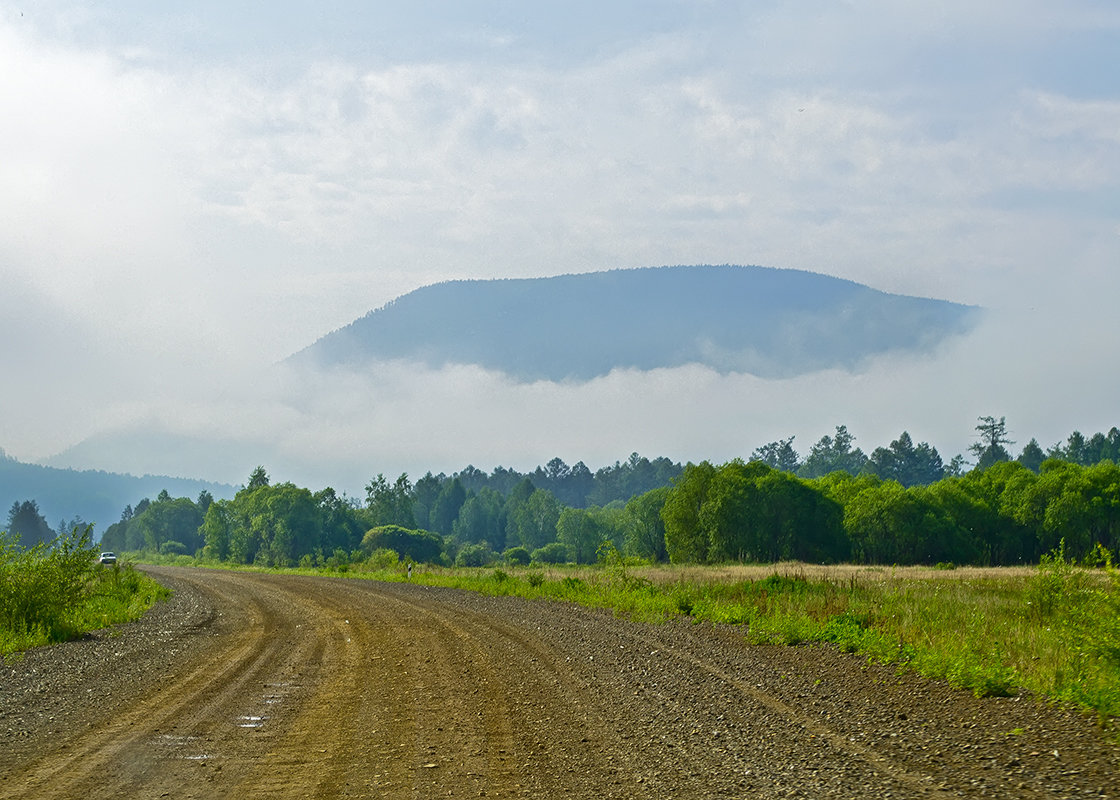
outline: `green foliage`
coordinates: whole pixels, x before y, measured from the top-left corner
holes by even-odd
[[[819,478],[834,472],[843,472],[852,476],[859,475],[867,462],[867,456],[858,448],[853,448],[854,438],[844,425],[836,426],[836,436],[832,437],[827,435],[821,438],[813,447],[798,471],[799,476],[805,478]]]
[[[483,487],[477,494],[471,493],[462,504],[452,527],[454,535],[462,541],[474,543],[485,541],[498,548],[504,544],[506,536],[503,515],[503,500],[500,494],[490,487]]]
[[[632,558],[677,563],[804,561],[824,564],[849,559],[873,563],[943,563],[992,565],[1034,562],[1064,537],[1071,558],[1083,558],[1099,544],[1110,550],[1120,548],[1120,469],[1110,460],[1086,466],[1050,458],[1035,472],[1017,461],[996,460],[985,468],[924,483],[937,469],[937,453],[923,443],[915,446],[906,432],[863,466],[896,476],[897,480],[847,471],[862,457],[843,425],[834,437],[823,437],[805,474],[846,463],[847,467],[810,480],[768,466],[762,461],[688,464],[672,483],[603,507],[563,506],[555,494],[513,471],[497,467],[491,477],[471,467],[453,477],[425,475],[414,487],[403,474],[391,485],[381,474],[368,485],[365,506],[327,489],[314,494],[289,484],[272,485],[260,467],[233,499],[216,501],[203,491],[197,503],[162,492],[154,502],[143,500],[106,531],[102,548],[169,555],[198,554],[203,560],[274,566],[323,563],[322,553],[355,551],[379,518],[410,519],[418,515],[454,533],[436,552],[434,539],[413,543],[423,551],[405,552],[400,541],[384,545],[417,560],[450,564],[468,544],[464,559],[478,560],[483,543],[497,553],[510,544],[531,553],[559,542],[566,560],[590,564],[600,542],[610,541]],[[1067,450],[1085,461],[1120,446],[1120,430],[1071,439]],[[533,473],[534,479],[558,488],[584,472],[555,459]],[[612,474],[650,477],[671,472],[666,464],[633,455],[626,464],[617,464]],[[1006,439],[994,417],[988,441]],[[560,546],[545,550],[545,558],[560,558]],[[506,498],[490,482],[503,486]]]
[[[70,609],[79,605],[87,598],[96,552],[91,541],[91,530],[87,528],[56,539],[49,544],[39,543],[30,548],[21,548],[10,533],[0,534],[0,626],[10,631],[39,631],[50,641],[60,641],[76,634],[69,624]]]
[[[485,543],[464,545],[456,555],[455,562],[456,566],[479,567],[491,564],[498,560],[498,555]]]
[[[795,437],[790,437],[786,439],[770,443],[757,448],[751,453],[751,462],[760,462],[773,469],[793,473],[797,471],[801,465],[800,457],[793,448],[792,444]]]
[[[416,527],[413,513],[412,486],[407,475],[402,473],[391,486],[380,472],[366,487],[367,505],[373,522],[377,525],[395,525],[410,529]]]
[[[1007,438],[1007,427],[1005,417],[1000,417],[998,421],[992,416],[978,417],[980,424],[975,427],[980,440],[968,448],[977,459],[977,469],[984,470],[997,463],[1010,460],[1010,455],[1004,446],[1014,443]]]
[[[624,532],[625,547],[628,554],[653,561],[664,562],[668,560],[665,533],[665,525],[661,512],[670,493],[670,488],[666,486],[654,489],[631,499],[625,506],[626,518],[626,526]]]
[[[422,563],[438,563],[444,547],[443,538],[438,534],[428,531],[410,530],[394,525],[375,527],[367,532],[362,541],[362,548],[366,553],[379,549],[389,549],[412,561]]]
[[[374,550],[367,558],[366,563],[371,567],[375,569],[388,569],[396,566],[400,561],[400,555],[394,550],[386,548],[379,548]]]
[[[949,514],[923,489],[918,487],[907,489],[895,481],[889,481],[861,491],[845,507],[843,524],[852,544],[852,551],[857,560],[867,563],[932,563],[951,560],[972,561],[975,557],[966,534]]]
[[[348,554],[360,545],[364,533],[370,528],[368,510],[358,508],[329,488],[315,494],[289,483],[271,485],[257,481],[256,488],[244,488],[231,500],[222,500],[211,503],[203,517],[199,532],[205,544],[203,558],[245,564],[256,563],[268,566],[287,566],[302,562],[304,556],[341,549]]]
[[[609,538],[608,532],[594,510],[567,508],[560,513],[557,524],[557,540],[566,547],[569,557],[577,564],[592,563],[595,559],[595,554],[601,543]]]
[[[37,502],[33,500],[28,500],[21,502],[14,502],[9,512],[7,531],[14,539],[15,544],[25,547],[34,547],[41,544],[49,543],[54,537],[54,533],[50,528],[46,520],[40,512]]]
[[[532,551],[531,556],[532,563],[547,564],[557,564],[568,563],[571,559],[567,546],[560,542],[552,542]]]
[[[88,526],[30,548],[21,547],[13,534],[0,533],[0,653],[71,639],[86,631],[133,618],[166,592],[128,566],[102,567],[95,562],[96,551],[91,540],[92,527]]]
[[[706,497],[709,486],[716,474],[716,468],[706,460],[696,465],[689,463],[674,482],[661,510],[661,516],[664,524],[667,555],[672,563],[705,563],[708,559],[709,541],[700,521],[700,511]]]
[[[1045,688],[1048,694],[1096,709],[1105,717],[1120,717],[1120,573],[1112,563],[1112,554],[1106,549],[1098,547],[1090,561],[1093,566],[1080,565],[1066,555],[1064,540],[1055,550],[1044,556],[1027,586],[1026,616],[1049,634],[1062,655],[1062,665]]]
[[[453,479],[441,489],[431,513],[430,522],[434,530],[445,536],[451,535],[454,529],[454,525],[467,498],[465,489],[458,479]]]
[[[523,502],[510,506],[507,519],[508,537],[530,550],[535,550],[555,541],[557,533],[557,526],[561,511],[559,503],[549,491],[536,488]]]
[[[891,442],[888,448],[875,448],[864,467],[865,470],[885,480],[894,480],[906,487],[931,484],[941,479],[945,474],[944,464],[936,449],[924,441],[915,446],[909,433],[904,431],[897,440]]]
[[[671,560],[714,562],[732,560],[761,562],[794,559],[809,561],[836,561],[848,556],[848,545],[841,522],[842,507],[813,485],[790,474],[773,469],[759,460],[748,463],[736,460],[717,468],[705,463],[697,468],[687,467],[680,481],[668,493],[662,508],[667,549]]]
[[[507,564],[514,565],[526,565],[530,563],[532,559],[529,551],[523,547],[517,546],[505,550],[502,555],[503,559]]]

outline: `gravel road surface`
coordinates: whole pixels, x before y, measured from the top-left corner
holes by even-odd
[[[137,623],[0,662],[0,798],[435,798],[444,797],[717,798],[1120,797],[1120,748],[1086,717],[1025,697],[985,699],[821,647],[748,647],[738,629],[689,624],[643,625],[570,605],[483,596],[416,585],[172,568],[148,568],[176,593]]]

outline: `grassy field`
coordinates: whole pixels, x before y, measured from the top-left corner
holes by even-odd
[[[467,589],[493,595],[514,595],[574,602],[653,622],[676,619],[740,625],[747,640],[757,644],[792,645],[826,644],[971,690],[979,696],[1015,694],[1023,690],[1090,710],[1108,727],[1120,716],[1120,573],[1103,553],[1094,566],[1076,565],[1056,553],[1037,567],[977,568],[886,567],[845,565],[825,566],[792,563],[701,567],[628,564],[615,555],[599,566],[466,568],[414,566],[411,582]],[[405,565],[379,566],[359,564],[344,567],[346,575],[385,581],[408,581]],[[294,571],[310,574],[340,574],[322,569]]]

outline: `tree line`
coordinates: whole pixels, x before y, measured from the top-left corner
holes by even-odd
[[[1072,557],[1089,557],[1098,544],[1115,551],[1120,542],[1120,430],[1086,437],[1077,432],[1044,452],[1034,439],[1012,460],[1005,419],[982,416],[971,452],[977,461],[966,470],[959,455],[945,465],[936,449],[904,432],[896,440],[865,455],[843,425],[817,442],[802,460],[788,438],[756,449],[748,460],[681,465],[637,456],[592,473],[581,463],[571,468],[558,458],[526,474],[499,467],[488,474],[471,466],[450,476],[427,474],[414,483],[404,474],[392,481],[379,474],[366,485],[364,500],[327,489],[316,492],[287,483],[273,484],[261,466],[232,500],[215,500],[204,490],[196,500],[170,497],[167,492],[128,508],[101,538],[105,549],[195,554],[220,561],[274,565],[332,565],[389,553],[412,560],[477,565],[498,561],[593,562],[605,542],[634,558],[681,563],[794,559],[813,562],[1010,564],[1034,561],[1063,542]]]

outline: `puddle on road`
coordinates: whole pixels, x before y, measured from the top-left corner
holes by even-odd
[[[160,734],[155,738],[156,747],[170,751],[189,748],[194,749],[200,737],[194,735]],[[172,756],[183,760],[202,761],[212,760],[213,756],[198,751],[184,755],[175,754]]]
[[[265,691],[260,701],[264,706],[271,707],[274,712],[275,707],[284,703],[292,691],[302,688],[300,684],[289,682],[270,682],[262,684]],[[237,717],[236,725],[240,728],[253,730],[261,728],[271,718],[271,714],[255,713],[248,713]]]

